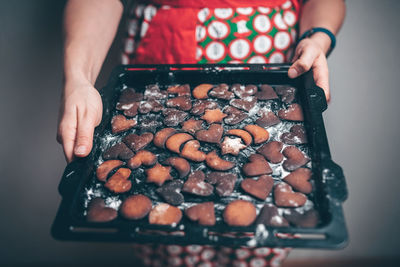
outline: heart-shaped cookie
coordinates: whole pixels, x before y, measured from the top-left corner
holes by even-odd
[[[258,113],[259,116],[260,114],[260,118],[257,119],[255,123],[260,126],[266,128],[277,124],[280,123],[280,119],[271,111],[265,109],[261,109]]]
[[[162,163],[165,165],[171,166],[177,170],[180,178],[186,177],[189,173],[191,168],[189,163],[186,159],[178,157],[169,157]],[[204,157],[205,159],[205,154]]]
[[[115,144],[103,152],[102,156],[104,160],[117,159],[125,160],[129,159],[134,156],[134,155],[133,151],[126,146],[123,142],[120,142]]]
[[[192,107],[191,98],[188,96],[179,96],[177,97],[168,99],[166,102],[166,106],[169,107],[174,107],[181,110],[186,111],[190,110]]]
[[[312,173],[310,169],[306,168],[298,168],[298,169],[294,171],[282,179],[296,190],[302,193],[307,194],[311,193],[312,189],[312,185],[309,181],[310,178]]]
[[[215,188],[218,195],[221,196],[227,196],[231,195],[234,189],[237,178],[237,176],[235,173],[227,172],[210,172],[206,177],[206,181],[216,186]]]
[[[104,200],[101,198],[93,198],[95,199],[91,200],[88,206],[86,219],[91,222],[106,222],[114,220],[117,216],[118,215],[117,211],[109,207],[106,207],[105,204]]]
[[[159,86],[154,84],[152,85],[150,85],[146,86],[146,88],[144,92],[144,99],[150,99],[159,100],[164,99],[168,97],[168,95],[167,91],[163,90],[160,90]]]
[[[254,96],[249,96],[239,99],[234,99],[230,101],[230,105],[239,109],[244,110],[248,112],[255,106],[257,102],[257,98]]]
[[[220,143],[221,138],[223,133],[223,127],[219,124],[211,124],[207,130],[201,130],[197,131],[195,135],[197,140],[210,143]]]
[[[224,84],[220,84],[213,88],[209,93],[210,96],[212,97],[219,98],[217,99],[229,100],[234,98],[234,96],[233,92],[229,91],[229,87],[228,85],[223,83]]]
[[[150,100],[145,100],[140,102],[138,110],[140,114],[146,114],[150,112],[155,112],[155,113],[159,112],[164,108],[162,104],[157,100],[153,99],[148,99]]]
[[[271,141],[258,148],[257,152],[262,155],[270,162],[275,164],[280,163],[283,159],[284,158],[282,153],[281,152],[281,151],[283,147],[283,143],[278,141]]]
[[[285,144],[292,145],[299,144],[303,144],[307,143],[307,138],[305,130],[303,126],[299,125],[294,125],[290,128],[290,132],[283,133],[280,137],[280,138]]]
[[[242,169],[244,174],[248,176],[259,176],[265,174],[270,174],[272,173],[272,169],[270,167],[268,163],[262,155],[258,154],[252,154],[249,158],[249,162],[243,165]]]
[[[196,171],[192,173],[191,173],[188,178],[186,182],[184,183],[182,191],[185,192],[200,196],[208,196],[212,194],[214,189],[212,185],[204,181],[205,179],[205,174],[201,171]]]
[[[147,180],[145,180],[149,183],[154,183],[158,185],[158,186],[162,186],[166,180],[172,180],[172,176],[170,175],[171,167],[169,166],[164,166],[158,163],[153,167],[151,168],[146,170]]]
[[[237,97],[242,98],[244,98],[256,94],[257,90],[257,86],[255,85],[250,84],[245,86],[238,84],[233,84],[231,88],[231,89]]]
[[[122,166],[124,163],[123,161],[117,160],[108,160],[106,161],[105,161],[98,166],[96,170],[96,176],[99,181],[105,182],[110,172],[118,167]]]
[[[278,227],[288,227],[289,225],[288,221],[283,217],[280,215],[276,206],[272,204],[265,204],[261,210],[256,220],[256,224],[263,224],[267,226]]]
[[[128,167],[132,169],[134,169],[138,168],[143,165],[148,166],[154,165],[155,164],[157,160],[157,156],[151,152],[146,150],[141,150],[127,162]]]
[[[117,115],[112,118],[111,123],[112,133],[115,134],[123,132],[130,129],[136,125],[137,123],[135,119],[128,119],[123,115]]]
[[[303,213],[301,213],[295,210],[290,210],[290,213],[285,213],[284,216],[290,223],[298,227],[307,228],[312,228],[316,227],[319,221],[319,216],[317,211],[313,209],[306,211]]]
[[[260,100],[264,100],[277,99],[278,97],[276,93],[273,88],[270,85],[264,84],[260,86],[260,90],[256,93],[257,98]]]
[[[133,103],[125,105],[122,105],[121,108],[122,109],[125,116],[129,117],[133,117],[137,115],[138,114],[138,110],[140,103],[141,102],[133,102]]]
[[[202,129],[203,120],[197,120],[192,118],[182,123],[182,130],[191,134],[195,134],[197,131]]]
[[[306,202],[307,201],[307,197],[303,194],[298,192],[294,192],[291,187],[291,186],[286,183],[282,182],[276,185],[275,184],[274,192],[274,196],[275,204],[279,207],[292,207],[294,208],[303,206]]]
[[[205,111],[207,109],[214,109],[218,108],[218,106],[217,102],[212,101],[208,100],[196,100],[193,104],[192,108],[190,112],[191,114],[196,115],[202,115]]]
[[[235,163],[223,159],[218,156],[215,150],[210,152],[206,155],[206,165],[211,168],[215,170],[225,171],[226,170],[232,169],[235,165]]]
[[[165,201],[170,204],[176,206],[182,204],[184,201],[184,197],[180,192],[184,184],[182,180],[174,180],[166,183],[156,190],[156,192],[160,194]]]
[[[124,137],[122,141],[131,149],[136,152],[145,147],[153,140],[153,134],[149,132],[146,132],[140,135],[134,134],[132,134],[128,135]]]
[[[241,183],[241,188],[246,192],[249,194],[262,200],[265,200],[271,191],[273,187],[274,181],[272,177],[267,175],[262,175],[256,180],[250,178],[244,179]]]
[[[200,143],[196,140],[191,140],[187,142],[186,142],[182,150],[180,155],[184,158],[197,162],[201,162],[205,160],[206,156],[206,154],[200,150],[199,149],[200,147]]]
[[[303,113],[302,109],[300,105],[296,103],[290,105],[289,106],[287,109],[282,109],[278,111],[278,117],[281,119],[291,121],[302,121],[304,120]]]
[[[188,114],[188,113],[185,112],[174,108],[164,108],[162,112],[164,116],[164,124],[169,127],[176,126],[177,126],[181,123],[187,118]]]
[[[215,225],[216,220],[215,215],[214,203],[212,202],[205,202],[190,207],[185,210],[185,213],[188,218],[193,221],[197,221],[200,225],[204,225],[209,226]]]
[[[248,114],[236,108],[231,106],[228,106],[222,111],[226,114],[228,114],[228,116],[224,118],[224,122],[229,125],[233,125],[237,124],[241,122],[248,117]]]
[[[141,194],[136,194],[138,195],[132,195],[126,198],[122,203],[119,209],[120,213],[124,218],[132,220],[136,220],[144,218],[150,211],[152,207],[152,203],[150,199],[146,196]]]
[[[107,189],[114,193],[118,194],[120,193],[124,193],[130,190],[132,186],[132,184],[130,180],[128,180],[129,177],[131,173],[131,170],[127,168],[120,168],[110,177],[104,185]]]
[[[276,93],[280,96],[282,101],[285,103],[289,104],[293,102],[295,99],[296,90],[294,87],[281,85],[282,86],[276,86],[275,89]]]
[[[142,93],[138,93],[132,88],[127,88],[122,91],[116,106],[117,111],[118,110],[123,110],[122,106],[127,105],[132,104],[132,103],[141,101],[143,99],[143,95]]]
[[[289,171],[293,171],[303,166],[308,163],[311,160],[305,156],[297,147],[293,146],[289,146],[284,149],[282,153],[287,158],[283,163],[282,165],[285,170]]]

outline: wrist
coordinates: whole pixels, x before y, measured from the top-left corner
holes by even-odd
[[[309,38],[315,42],[321,49],[324,53],[326,55],[330,49],[331,47],[331,41],[330,37],[326,34],[322,32],[317,32],[313,34],[309,37]]]

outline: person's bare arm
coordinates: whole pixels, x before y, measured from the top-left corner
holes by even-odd
[[[289,77],[294,78],[304,73],[312,68],[314,73],[314,79],[317,85],[324,89],[328,101],[330,100],[329,79],[328,64],[327,66],[326,55],[331,45],[331,41],[327,34],[319,32],[313,34],[310,38],[305,38],[297,45],[295,54],[293,59],[293,63],[288,73]],[[344,20],[345,14],[345,5],[344,0],[309,0],[304,3],[300,20],[300,28],[299,37],[306,31],[315,27],[322,27],[330,30],[333,34],[337,34]]]
[[[68,162],[72,161],[75,156],[82,157],[86,156],[91,152],[94,128],[100,123],[102,114],[102,102],[99,94],[94,85],[103,63],[117,31],[120,19],[122,15],[123,7],[119,0],[69,0],[66,6],[64,16],[64,78],[65,78],[60,110],[57,137],[58,142],[62,144],[65,156]]]

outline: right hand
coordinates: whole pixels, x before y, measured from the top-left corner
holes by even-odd
[[[66,81],[61,101],[57,134],[57,141],[63,146],[64,154],[68,163],[69,163],[76,157],[84,157],[88,155],[92,148],[94,128],[100,124],[102,117],[102,101],[99,93],[89,81],[80,80],[78,81]]]

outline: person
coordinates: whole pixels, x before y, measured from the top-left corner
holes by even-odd
[[[64,22],[65,35],[64,48],[64,87],[62,93],[57,134],[57,140],[62,145],[67,162],[71,162],[74,158],[87,156],[91,152],[94,129],[102,120],[102,103],[100,95],[94,85],[108,51],[115,37],[124,9],[127,13],[128,24],[122,60],[124,64],[139,63],[143,64],[182,63],[267,63],[293,62],[287,73],[290,78],[295,78],[312,69],[316,84],[324,90],[327,100],[330,101],[329,76],[327,58],[335,43],[335,37],[342,25],[345,15],[345,0],[215,0],[211,1],[199,0],[150,0],[137,4],[122,0],[70,0],[66,3]],[[287,250],[275,251],[266,249],[270,257],[284,258]],[[249,252],[244,252],[222,249],[217,253],[232,256]],[[138,246],[136,251],[153,251],[148,247]],[[171,248],[157,247],[159,251],[163,249],[165,253]]]

